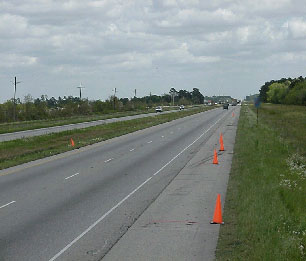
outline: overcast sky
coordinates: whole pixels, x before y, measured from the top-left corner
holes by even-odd
[[[306,0],[301,0],[128,0],[0,0],[0,103],[13,97],[13,79],[15,75],[20,82],[17,87],[17,97],[23,98],[27,93],[36,98],[45,93],[49,98],[67,95],[79,96],[78,89],[80,82],[84,85],[83,96],[92,99],[106,99],[113,94],[113,89],[117,88],[119,97],[133,97],[135,88],[139,97],[150,93],[159,95],[169,92],[170,88],[192,90],[195,86],[205,95],[230,95],[237,98],[256,93],[265,81],[287,77],[305,76],[306,66]]]

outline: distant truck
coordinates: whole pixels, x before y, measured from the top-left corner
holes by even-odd
[[[232,106],[236,106],[237,104],[237,99],[232,99]]]

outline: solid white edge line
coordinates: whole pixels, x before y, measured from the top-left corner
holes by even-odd
[[[79,175],[79,173],[76,173],[70,176],[65,178],[65,180],[69,179],[77,175]]]
[[[0,209],[12,204],[16,202],[17,201],[12,201],[2,206],[0,206]]]
[[[181,152],[174,157],[167,163],[150,177],[145,181],[141,184],[129,194],[114,206],[96,221],[77,237],[67,245],[65,247],[49,260],[49,261],[53,261],[55,260],[68,249],[92,229],[112,212],[117,208],[135,193],[148,182],[156,175],[159,173],[174,160],[179,156],[185,151],[202,137],[213,127],[222,119],[228,114],[226,114],[218,120],[210,127],[195,140],[181,151]]]

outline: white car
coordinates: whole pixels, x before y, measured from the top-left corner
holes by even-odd
[[[180,105],[179,109],[182,110],[184,110],[184,105]]]
[[[163,110],[161,106],[157,106],[159,107],[156,107],[155,111],[158,112],[162,112]]]

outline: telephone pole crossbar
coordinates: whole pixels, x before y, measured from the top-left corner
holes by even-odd
[[[13,112],[13,120],[16,121],[16,90],[17,84],[21,83],[22,82],[17,82],[17,77],[14,77],[14,98],[13,103],[14,101]]]
[[[82,98],[82,89],[86,88],[83,86],[82,87],[82,83],[79,84],[81,85],[76,88],[79,88],[80,96],[80,101]]]

